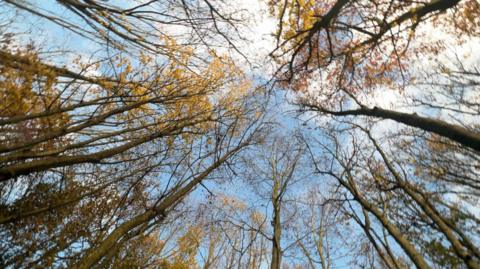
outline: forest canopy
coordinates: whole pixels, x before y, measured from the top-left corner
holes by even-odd
[[[431,0],[409,1],[381,0],[241,0],[127,0],[0,0],[0,223],[0,268],[133,268],[192,269],[235,268],[257,269],[342,268],[457,268],[480,269],[480,39],[480,2],[476,0]]]

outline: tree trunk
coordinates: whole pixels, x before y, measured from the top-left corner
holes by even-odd
[[[281,228],[280,209],[277,200],[274,204],[273,226],[273,230],[274,230],[273,234],[272,247],[272,254],[271,269],[280,269],[281,263],[281,248],[280,244],[281,232]]]

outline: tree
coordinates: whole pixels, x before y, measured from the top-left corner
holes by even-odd
[[[391,0],[261,1],[277,24],[271,56],[274,77],[250,67],[252,48],[248,29],[257,10],[250,12],[254,5],[217,0],[146,0],[124,1],[63,0],[46,2],[4,0],[0,10],[0,244],[0,268],[249,268],[364,268],[480,268],[479,236],[478,231],[480,125],[479,64],[475,54],[480,32],[480,6],[477,0],[441,0],[395,1]],[[293,118],[289,112],[292,106],[298,113]],[[288,90],[283,98],[278,90]]]
[[[399,256],[404,255],[419,268],[429,268],[433,266],[462,266],[468,268],[479,268],[477,236],[468,232],[478,219],[470,212],[471,201],[479,201],[476,187],[478,175],[472,165],[478,164],[479,135],[478,131],[477,70],[477,62],[469,63],[463,57],[446,57],[449,44],[466,44],[478,31],[478,19],[473,19],[480,9],[477,1],[289,1],[269,1],[271,12],[278,20],[277,45],[271,56],[279,65],[276,75],[281,87],[294,90],[300,113],[308,116],[320,131],[311,154],[317,165],[317,172],[325,177],[335,179],[344,196],[340,204],[345,210],[346,215],[359,225],[370,245],[381,259],[382,267],[399,268],[405,265]],[[379,106],[374,96],[389,92],[397,97],[396,103],[390,108]],[[426,32],[439,25],[445,28],[445,35],[434,42]],[[404,252],[399,254],[391,245],[391,241]],[[381,235],[385,230],[394,240]],[[428,62],[428,67],[424,69],[418,67]],[[424,256],[423,250],[431,256]]]
[[[261,150],[258,156],[249,159],[255,161],[247,161],[247,178],[256,186],[255,188],[259,194],[271,204],[271,214],[272,236],[268,238],[271,242],[271,259],[270,268],[275,269],[281,268],[281,260],[284,251],[281,244],[282,236],[282,232],[285,220],[281,220],[284,212],[283,208],[287,207],[284,202],[284,198],[291,185],[299,182],[297,167],[301,165],[304,150],[299,142],[290,141],[288,144],[285,136],[274,136],[269,142],[264,145],[265,149]]]
[[[79,58],[69,62],[68,67],[59,65],[62,57],[46,59],[39,45],[10,42],[2,44],[1,55],[0,96],[4,101],[0,106],[0,179],[1,199],[0,232],[2,239],[0,263],[4,267],[65,267],[88,268],[98,266],[125,266],[142,256],[130,257],[124,251],[148,239],[151,232],[169,221],[168,216],[186,197],[206,180],[223,168],[240,151],[256,142],[265,126],[262,122],[262,103],[255,100],[262,89],[256,90],[231,58],[211,50],[202,55],[186,44],[182,44],[166,33],[156,36],[155,44],[151,43],[153,36],[145,36],[145,42],[124,34],[128,34],[138,37],[149,32],[141,28],[125,29],[134,19],[152,23],[155,18],[144,13],[146,6],[140,5],[120,20],[125,11],[87,1],[59,1],[98,31],[89,31],[54,15],[48,15],[34,3],[7,1],[14,7],[59,24],[83,37],[89,38],[97,34],[93,40],[107,52],[90,60]],[[149,52],[134,52],[118,45],[124,41],[134,46],[161,46],[162,55],[154,55]],[[110,30],[115,36],[115,41],[102,33],[102,28]],[[101,21],[108,20],[115,24],[116,30]],[[13,40],[16,35],[4,35]]]
[[[296,202],[297,210],[299,214],[298,222],[295,226],[295,243],[299,248],[301,253],[305,258],[309,268],[317,268],[318,263],[322,269],[328,269],[332,268],[337,257],[345,254],[337,253],[348,244],[348,240],[352,235],[352,231],[349,231],[349,227],[342,225],[343,221],[335,202],[327,200],[330,198],[329,192],[324,191],[326,184],[318,184],[317,186],[304,191],[307,193],[302,193]],[[341,231],[347,231],[348,237],[343,239]],[[334,244],[337,240],[345,243],[339,244]],[[348,251],[354,252],[353,249]]]
[[[350,206],[349,214],[361,227],[388,268],[401,268],[397,258],[387,240],[377,235],[378,229],[369,216],[373,215],[382,227],[395,239],[395,243],[399,245],[416,266],[420,268],[430,268],[430,262],[434,264],[440,263],[441,266],[452,265],[462,263],[469,268],[478,268],[478,255],[474,241],[475,235],[467,232],[471,229],[468,225],[475,225],[478,219],[469,213],[467,208],[453,204],[444,193],[424,183],[426,179],[419,178],[399,159],[391,156],[401,156],[401,151],[397,150],[396,155],[385,152],[381,145],[366,128],[350,123],[358,128],[352,130],[347,141],[351,141],[351,150],[342,149],[338,138],[332,131],[329,135],[331,140],[321,144],[322,151],[321,158],[315,162],[318,173],[332,177],[337,180],[339,185],[346,190],[346,197],[345,202]],[[435,252],[432,248],[452,254],[455,258],[443,262],[433,257],[428,262],[418,248]],[[363,142],[358,142],[361,135],[357,130],[363,132],[373,148],[368,147]],[[448,242],[448,246],[436,244],[438,237],[439,241]],[[463,216],[455,219],[446,216],[452,215]],[[360,211],[364,215],[364,222],[358,215]],[[329,154],[334,160],[330,161],[325,156]],[[355,204],[351,204],[350,199],[356,202],[360,209]],[[442,182],[435,183],[441,187]],[[337,164],[331,166],[332,161]],[[391,159],[396,159],[394,164]]]
[[[365,116],[391,120],[448,138],[468,148],[478,151],[480,147],[480,138],[476,130],[438,119],[376,107],[371,108],[359,100],[359,94],[371,92],[378,87],[401,88],[415,75],[408,72],[408,68],[414,58],[420,53],[424,55],[432,52],[437,55],[444,50],[442,44],[436,43],[429,45],[420,44],[414,47],[416,37],[419,41],[423,36],[415,36],[416,30],[420,26],[433,23],[444,25],[460,36],[470,36],[478,31],[476,21],[468,18],[478,13],[478,3],[474,1],[388,1],[333,1],[318,3],[314,1],[303,1],[296,3],[292,1],[270,1],[271,12],[278,17],[277,47],[272,54],[280,66],[278,72],[280,81],[291,82],[293,90],[300,91],[312,84],[321,89],[323,95],[308,94],[299,103],[305,110],[338,116]],[[471,29],[465,31],[457,22],[463,19],[470,22]],[[348,106],[353,102],[357,107]]]

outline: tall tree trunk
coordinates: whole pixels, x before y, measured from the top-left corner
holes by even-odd
[[[272,254],[271,269],[280,269],[281,263],[281,248],[280,244],[281,234],[281,228],[280,209],[278,201],[275,201],[274,203],[273,226],[273,231],[272,250]]]

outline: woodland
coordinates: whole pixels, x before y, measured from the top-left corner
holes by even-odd
[[[0,0],[0,268],[24,268],[301,269],[372,268],[389,269],[425,268],[480,269],[480,0],[27,0]]]

